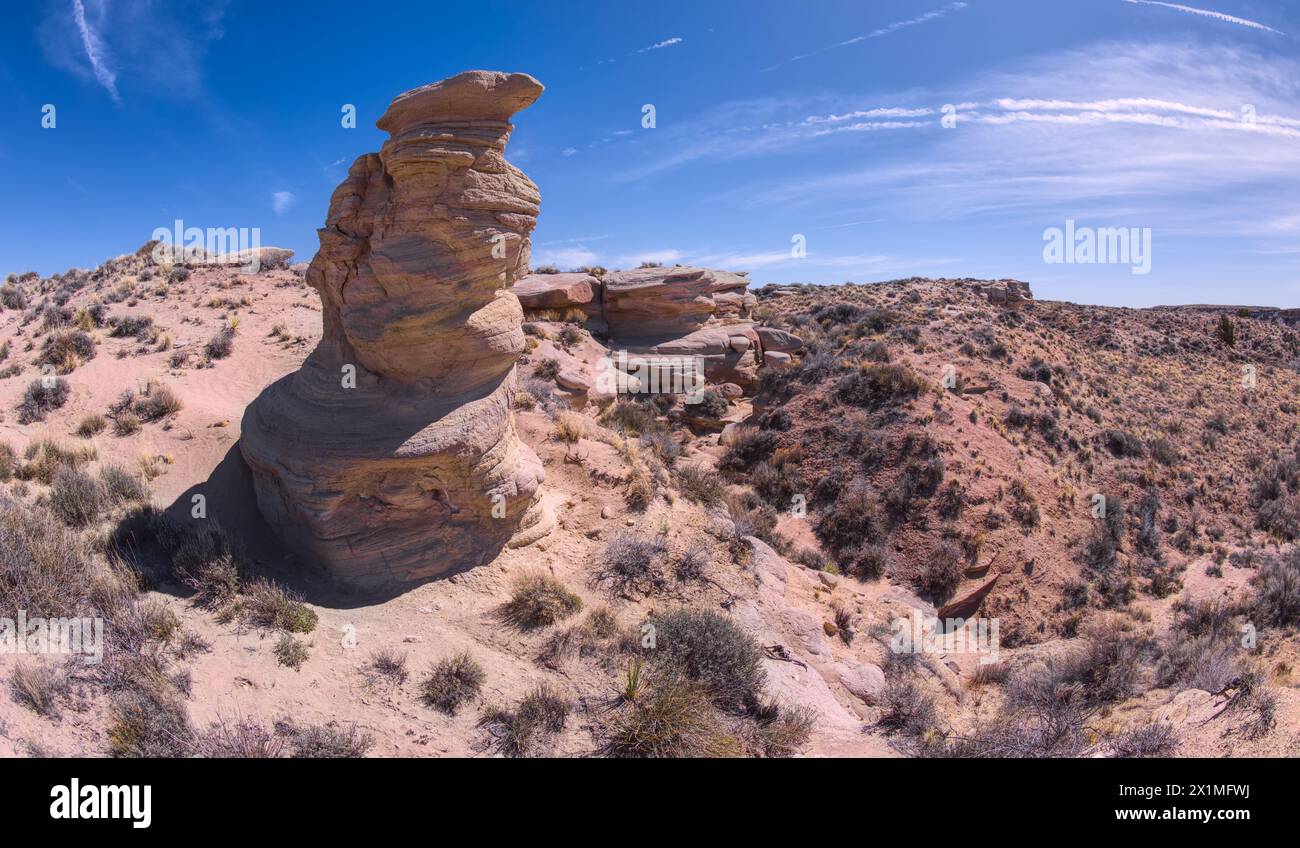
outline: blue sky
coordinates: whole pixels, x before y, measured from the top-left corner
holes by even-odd
[[[144,0],[51,0],[8,4],[0,45],[0,161],[6,189],[0,209],[0,272],[88,267],[141,245],[158,226],[260,227],[263,243],[290,247],[309,260],[332,192],[355,157],[382,144],[373,122],[399,92],[473,67],[529,72],[548,88],[538,103],[518,116],[508,156],[540,186],[544,206],[534,241],[534,264],[631,266],[648,259],[748,270],[754,282],[865,282],[915,275],[1027,279],[1039,297],[1121,305],[1218,301],[1300,307],[1300,3],[1277,0],[1190,0],[1186,4],[1108,0],[808,0],[605,2],[392,2],[368,9],[353,2],[168,2]],[[1151,228],[1151,273],[1118,264],[1050,264],[1044,261],[1044,231],[1069,221],[1080,227]],[[341,108],[356,105],[357,129],[341,127]],[[41,128],[43,105],[55,105],[57,127]],[[645,104],[655,106],[655,128],[641,126]],[[806,256],[791,256],[796,235],[806,242]],[[944,105],[952,106],[956,126],[943,126]]]

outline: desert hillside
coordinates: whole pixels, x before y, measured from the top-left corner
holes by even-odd
[[[874,285],[749,287],[744,277],[676,267],[529,275],[516,284],[527,342],[508,383],[514,431],[545,472],[537,504],[544,528],[473,567],[453,566],[436,544],[404,553],[442,576],[397,590],[360,586],[289,546],[263,517],[239,443],[245,412],[275,382],[298,371],[322,338],[321,300],[297,265],[257,271],[156,259],[152,244],[86,272],[10,275],[0,311],[0,539],[3,606],[48,616],[98,615],[106,619],[104,660],[1,655],[0,754],[37,755],[1008,756],[1295,755],[1300,567],[1290,548],[1300,530],[1298,333],[1270,317],[1187,309],[1129,310],[1035,301],[1022,283],[912,279]],[[622,349],[703,356],[710,385],[699,404],[671,395],[607,394],[597,378],[603,359]],[[897,650],[898,621],[965,619],[923,651]],[[999,624],[996,662],[961,638],[991,619]],[[655,338],[630,341],[619,322],[645,327],[646,315],[663,319]]]

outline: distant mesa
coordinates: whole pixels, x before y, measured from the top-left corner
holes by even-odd
[[[527,273],[541,196],[535,184],[503,158],[514,114],[534,103],[544,87],[528,74],[471,71],[399,95],[376,124],[390,135],[379,152],[359,156],[334,194],[306,280],[322,297],[323,338],[298,371],[271,385],[245,412],[240,448],[253,473],[259,509],[281,536],[299,555],[323,565],[344,582],[363,589],[393,589],[487,562],[507,545],[528,543],[549,531],[552,521],[541,500],[542,466],[534,452],[517,438],[512,412],[516,362],[524,348],[521,303],[508,287]]]

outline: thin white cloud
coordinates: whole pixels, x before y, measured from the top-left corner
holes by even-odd
[[[673,37],[634,51],[639,54],[672,46],[682,43],[683,39],[680,37]]]
[[[856,36],[811,52],[791,57],[788,62],[800,61],[833,50],[861,43],[871,39],[886,36],[903,29],[919,25],[943,18],[968,7],[968,2],[953,2],[909,20],[898,21],[876,29],[866,34]],[[764,69],[769,71],[785,63],[779,63]]]
[[[204,104],[199,114],[221,131],[244,133],[252,126],[206,99],[203,65],[209,45],[223,37],[222,21],[230,0],[170,0],[166,14],[159,13],[157,0],[51,0],[34,34],[45,58],[51,65],[102,86],[117,103],[124,88],[135,97],[152,97]]]
[[[907,118],[927,116],[935,113],[933,109],[927,108],[880,107],[867,110],[857,110],[840,115],[810,116],[804,119],[803,124],[808,125],[839,122],[863,118]]]
[[[964,100],[953,109],[916,105],[830,111],[798,120],[773,120],[775,112],[795,107],[794,102],[762,101],[724,105],[686,125],[686,129],[663,134],[663,140],[672,142],[673,150],[664,157],[639,163],[633,170],[614,176],[617,181],[631,182],[704,160],[724,161],[778,153],[826,137],[845,134],[915,132],[937,137],[952,131],[944,128],[944,119],[951,116],[958,125],[1010,126],[1019,124],[1087,127],[1110,126],[1146,126],[1191,133],[1270,136],[1285,139],[1300,139],[1300,118],[1276,113],[1275,106],[1284,105],[1300,117],[1300,102],[1278,102],[1270,96],[1260,100],[1249,93],[1252,83],[1282,90],[1295,83],[1274,73],[1273,67],[1260,64],[1230,85],[1217,83],[1214,96],[1204,89],[1186,88],[1161,76],[1151,84],[1157,87],[1177,86],[1186,99],[1152,96],[1122,96],[1100,99],[1005,97],[994,91],[985,100]],[[998,78],[984,85],[1024,90],[1037,85],[1032,78]],[[765,120],[744,120],[742,116],[762,109]],[[909,120],[858,120],[864,117],[905,117]],[[1150,76],[1155,71],[1138,61],[1138,72]],[[1177,61],[1192,61],[1190,51],[1176,53]],[[1162,48],[1150,48],[1161,55],[1176,55]],[[1116,87],[1127,81],[1118,79],[1111,81]],[[1185,102],[1205,98],[1206,103]],[[1063,89],[1070,81],[1061,79]]]
[[[85,9],[82,0],[73,0],[72,8],[75,21],[87,59],[90,64],[95,77],[108,92],[115,102],[121,102],[116,83],[116,73],[110,64],[103,41],[95,29],[90,26],[86,19]]]
[[[860,122],[849,125],[815,131],[812,135],[818,137],[844,132],[864,132],[886,130],[919,128],[932,125],[932,123],[913,121],[884,121],[882,122]]]
[[[1300,87],[1300,62],[1232,46],[1113,43],[1044,55],[1011,71],[985,74],[969,82],[955,129],[919,129],[916,144],[881,146],[859,163],[819,174],[800,174],[781,184],[738,185],[727,197],[744,206],[780,208],[786,214],[815,213],[845,201],[868,213],[921,223],[979,219],[1040,228],[1069,217],[1152,226],[1166,239],[1233,240],[1233,248],[1279,249],[1294,243],[1300,150]],[[787,129],[788,147],[810,144]]]
[[[1285,33],[1257,22],[1224,13],[1156,0],[1124,0],[1130,4],[1162,7],[1182,12],[1210,18],[1267,32],[1284,35]]]
[[[282,216],[288,212],[297,202],[297,198],[294,193],[287,191],[277,191],[272,194],[271,201],[271,205],[273,210],[277,215]]]
[[[918,25],[944,17],[949,14],[966,8],[969,4],[965,2],[954,2],[943,8],[931,11],[912,19],[893,23],[885,27],[875,30],[864,37],[860,36],[844,43],[851,44],[869,38],[879,37],[890,34],[904,28]]]
[[[566,147],[561,151],[561,155],[567,158],[574,155],[579,151],[573,147]]]
[[[1300,119],[1245,110],[1238,112],[1149,98],[1127,98],[1099,101],[1023,100],[1003,98],[987,105],[1003,111],[990,112],[982,111],[977,103],[974,110],[957,114],[958,120],[995,125],[1002,125],[1022,122],[1070,125],[1134,124],[1182,130],[1250,132],[1289,138],[1300,138]]]

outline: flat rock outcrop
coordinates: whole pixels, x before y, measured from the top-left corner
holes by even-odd
[[[801,350],[803,342],[793,334],[772,328],[758,327],[751,316],[758,300],[748,289],[748,279],[742,274],[680,265],[613,272],[601,279],[582,273],[533,274],[521,279],[512,287],[530,320],[554,319],[554,313],[579,310],[587,316],[587,329],[609,336],[609,349],[625,351],[634,355],[702,357],[706,381],[715,384],[730,384],[750,391],[757,387],[759,369],[765,364],[764,355],[770,351],[778,368],[789,361],[783,352]]]
[[[305,275],[322,299],[323,339],[298,371],[270,386],[245,413],[240,449],[253,472],[259,509],[284,540],[308,561],[319,563],[347,584],[366,589],[394,589],[485,562],[509,544],[538,537],[548,526],[540,498],[542,463],[517,437],[510,406],[516,390],[515,366],[524,346],[521,304],[508,287],[527,272],[540,199],[536,185],[503,158],[513,115],[533,103],[544,89],[529,75],[471,71],[399,95],[376,124],[390,135],[379,152],[360,156],[332,197],[318,252]]]
[[[1000,280],[983,285],[982,289],[990,304],[1016,309],[1034,300],[1028,283],[1015,280]]]
[[[683,266],[642,268],[608,274],[604,281],[604,316],[614,338],[634,338],[680,336],[702,328],[711,321],[727,319],[748,319],[758,300],[748,290],[748,278],[729,272]]]
[[[699,329],[682,337],[639,349],[644,352],[662,356],[698,356],[703,359],[705,380],[713,384],[732,383],[747,389],[753,389],[757,384],[761,355],[758,336],[753,326],[747,322]]]
[[[787,331],[770,327],[757,327],[756,331],[761,343],[764,352],[795,353],[803,347],[804,343],[801,338]]]

